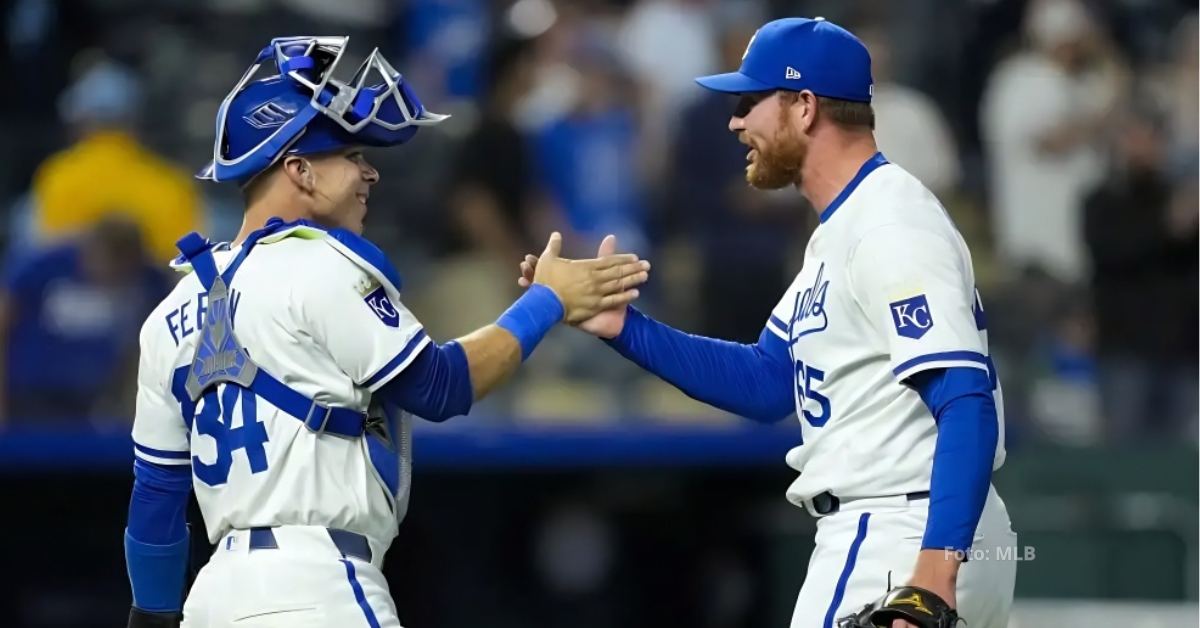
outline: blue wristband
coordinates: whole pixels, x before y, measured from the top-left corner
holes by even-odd
[[[522,353],[522,360],[527,359],[545,335],[552,327],[563,319],[565,312],[563,305],[553,290],[543,284],[534,284],[495,322],[498,326],[504,328],[515,336],[520,344]]]
[[[133,606],[145,611],[158,612],[177,611],[181,609],[188,562],[189,539],[186,534],[182,539],[168,545],[159,545],[144,543],[135,539],[126,531],[124,538],[127,569],[133,595]]]

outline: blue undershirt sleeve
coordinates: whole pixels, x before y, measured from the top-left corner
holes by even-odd
[[[647,317],[635,308],[629,306],[625,324],[620,335],[608,342],[618,353],[681,390],[690,397],[724,410],[761,422],[775,422],[794,412],[793,378],[786,342],[765,328],[756,345],[743,344],[688,334]]]
[[[442,345],[428,344],[407,368],[376,392],[388,401],[419,417],[434,421],[443,421],[451,417],[468,413],[474,401],[474,396],[466,354],[459,343],[452,341]]]
[[[970,548],[988,495],[998,434],[998,418],[989,375],[985,370],[968,367],[952,367],[924,371],[915,374],[908,379],[932,412],[938,427],[931,482],[931,497],[927,524],[922,549],[946,549],[964,551]]]
[[[133,605],[139,609],[155,612],[173,612],[181,609],[188,554],[188,537],[186,523],[186,508],[192,480],[190,465],[160,465],[137,459],[134,464],[135,479],[130,501],[127,526],[124,538],[127,569],[133,595]]]

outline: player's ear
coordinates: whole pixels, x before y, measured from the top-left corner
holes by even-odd
[[[294,155],[292,156],[286,156],[282,165],[283,170],[294,185],[307,192],[312,192],[315,187],[315,177],[311,163],[307,160]]]
[[[797,110],[793,113],[798,117],[798,125],[802,133],[810,130],[816,122],[818,111],[818,97],[812,92],[808,90],[803,90],[797,94],[796,99],[792,106]]]

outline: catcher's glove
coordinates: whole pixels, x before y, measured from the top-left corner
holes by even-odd
[[[856,614],[839,619],[836,628],[890,628],[894,619],[901,619],[921,628],[954,628],[960,619],[956,611],[937,595],[923,588],[912,586],[900,586],[890,590],[880,599],[866,606]]]

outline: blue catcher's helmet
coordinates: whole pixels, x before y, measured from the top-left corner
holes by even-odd
[[[391,146],[408,142],[420,127],[437,124],[449,116],[428,112],[401,76],[375,49],[346,83],[331,76],[342,58],[349,37],[289,37],[272,39],[226,97],[218,110],[212,161],[197,174],[197,178],[216,181],[234,181],[242,185],[275,163],[284,154],[310,154],[334,150],[348,145]],[[259,67],[271,59],[279,73],[251,82]],[[377,71],[383,82],[366,84],[372,70]]]

